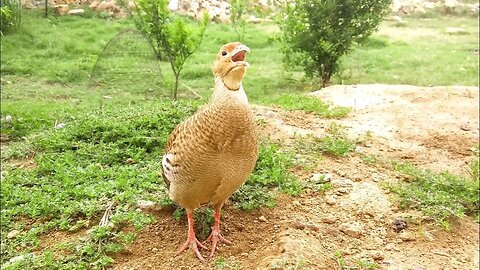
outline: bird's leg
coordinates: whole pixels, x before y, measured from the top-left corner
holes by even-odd
[[[187,249],[189,247],[191,247],[198,259],[203,262],[205,261],[203,257],[199,251],[197,245],[204,249],[208,250],[208,248],[196,239],[196,238],[193,226],[194,222],[193,217],[193,211],[188,209],[187,208],[188,231],[188,236],[186,241],[178,250],[175,255],[175,256]]]
[[[214,218],[214,225],[211,232],[210,236],[206,239],[204,243],[210,240],[212,243],[210,257],[213,257],[218,242],[222,242],[228,244],[232,244],[232,242],[223,237],[220,233],[220,221],[221,211],[222,205],[216,206],[216,210]]]

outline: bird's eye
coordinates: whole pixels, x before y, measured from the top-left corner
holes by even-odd
[[[226,51],[222,51],[221,55],[222,53],[222,56],[226,56],[227,54],[227,52]]]

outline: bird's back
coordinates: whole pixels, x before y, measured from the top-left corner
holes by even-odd
[[[254,168],[258,155],[258,135],[253,114],[248,103],[231,100],[223,101],[210,103],[182,123],[172,132],[166,147],[166,152],[162,161],[164,176],[169,183],[169,194],[172,199],[184,207],[196,208],[201,204],[211,201],[215,204],[224,202],[247,178]]]

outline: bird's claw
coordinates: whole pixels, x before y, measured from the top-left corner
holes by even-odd
[[[221,235],[219,231],[213,229],[210,235],[203,243],[204,244],[209,241],[213,242],[212,243],[210,255],[210,259],[214,254],[216,250],[217,244],[219,242],[221,242],[229,245],[233,244],[231,241],[225,238]]]
[[[191,239],[187,239],[187,241],[179,248],[175,254],[175,256],[176,256],[182,252],[190,247],[192,247],[191,248],[197,257],[200,261],[205,262],[205,260],[203,256],[201,254],[198,248],[198,246],[206,250],[209,250],[209,248],[207,247],[195,238]]]

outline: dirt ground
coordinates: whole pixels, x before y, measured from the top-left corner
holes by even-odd
[[[175,250],[185,241],[187,234],[186,220],[176,221],[168,209],[153,211],[157,221],[145,228],[128,248],[116,257],[112,269],[341,269],[335,254],[341,253],[350,269],[359,269],[358,260],[376,261],[379,269],[396,270],[405,269],[416,270],[479,269],[479,226],[468,217],[453,224],[451,231],[446,231],[434,225],[420,213],[412,211],[401,211],[391,198],[389,192],[381,187],[380,183],[399,180],[402,176],[379,165],[365,163],[357,153],[380,156],[384,158],[408,161],[422,167],[438,171],[447,170],[459,174],[466,174],[467,163],[472,160],[472,149],[479,141],[479,89],[475,87],[440,87],[422,88],[411,86],[372,85],[334,86],[310,94],[337,105],[352,107],[352,111],[348,117],[338,120],[321,119],[314,115],[301,112],[289,112],[276,108],[255,106],[258,119],[265,124],[261,127],[263,135],[280,140],[287,145],[300,136],[310,134],[321,137],[332,122],[345,126],[350,137],[361,140],[355,153],[343,158],[329,157],[319,160],[314,171],[319,174],[330,174],[333,188],[323,193],[307,191],[296,197],[281,196],[276,207],[270,209],[266,208],[250,213],[238,210],[228,204],[224,208],[222,229],[225,237],[233,241],[231,246],[221,245],[214,259],[201,264],[190,250],[174,257]],[[400,232],[394,231],[395,220],[406,220],[406,228]],[[313,176],[309,173],[296,172],[302,180],[307,181]],[[223,268],[214,265],[220,257],[224,260]]]

